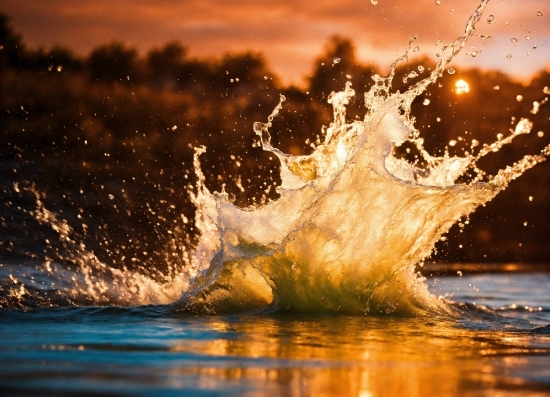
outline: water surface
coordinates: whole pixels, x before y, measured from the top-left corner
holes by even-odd
[[[145,395],[188,396],[337,396],[385,396],[390,395],[433,396],[519,396],[550,395],[550,305],[545,288],[550,280],[548,272],[522,274],[489,274],[429,279],[430,288],[435,294],[452,296],[454,309],[462,314],[457,318],[440,316],[425,318],[287,314],[224,316],[200,316],[177,313],[171,306],[107,307],[83,307],[0,311],[0,389],[3,395],[100,395],[127,396]]]

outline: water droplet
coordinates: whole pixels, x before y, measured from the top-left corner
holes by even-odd
[[[435,0],[435,4],[438,5],[440,5],[440,0]]]
[[[492,88],[495,90],[499,90],[500,89],[499,85],[497,85]]]
[[[451,9],[450,12],[452,15],[454,13],[454,9]]]
[[[529,201],[533,201],[533,196],[529,196],[528,200],[529,198]]]
[[[333,63],[336,64],[340,62],[341,60],[340,58],[336,57],[333,59]]]
[[[423,105],[424,105],[426,106],[430,104],[430,100],[426,98],[425,100],[424,98]]]
[[[438,39],[437,41],[436,39],[435,45],[437,46],[443,42],[443,40]]]
[[[475,58],[481,51],[472,51],[470,55]]]
[[[529,36],[525,36],[525,38],[527,41],[531,40],[531,37]]]
[[[418,52],[420,50],[419,46],[415,46],[413,50],[413,52]]]
[[[524,226],[528,226],[528,222],[526,221],[522,224],[524,224]]]
[[[548,94],[550,94],[550,88],[547,86],[546,85],[543,89],[543,93]]]
[[[420,65],[418,67],[419,72],[421,72],[421,73],[425,70],[424,66]]]
[[[540,139],[541,138],[544,136],[544,132],[542,131],[538,131],[537,135]]]
[[[57,67],[57,71],[60,72],[62,71],[62,65],[60,65]]]
[[[455,72],[454,68],[449,68],[448,71],[449,74],[454,74]]]
[[[512,57],[512,55],[511,54],[507,54],[506,57],[507,59],[511,59]]]
[[[537,14],[537,16],[541,16],[544,14],[540,11],[538,11]]]
[[[450,140],[449,142],[449,146],[450,146],[454,147],[457,143],[457,141],[455,140]]]
[[[378,0],[371,0],[371,4],[376,5],[378,4]]]
[[[511,38],[511,42],[514,43],[518,42],[517,41],[517,39],[515,38]]]
[[[533,46],[533,50],[536,50],[537,48],[537,46]]]
[[[494,15],[489,15],[487,19],[487,21],[489,24],[493,24],[495,19]]]

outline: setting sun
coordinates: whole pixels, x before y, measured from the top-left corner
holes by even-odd
[[[470,90],[469,84],[465,81],[461,79],[457,81],[455,85],[456,94],[460,95],[461,94],[468,93]]]

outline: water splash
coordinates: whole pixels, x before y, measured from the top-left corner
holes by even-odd
[[[24,275],[10,269],[7,291],[0,290],[0,307],[59,305],[137,305],[175,302],[175,309],[195,312],[220,313],[287,310],[303,312],[326,312],[411,315],[427,312],[443,313],[449,310],[445,302],[430,294],[416,270],[431,253],[434,245],[454,223],[491,199],[509,183],[550,154],[547,146],[540,155],[529,156],[491,176],[478,168],[477,163],[486,154],[497,151],[516,137],[531,132],[532,123],[522,118],[512,133],[474,151],[478,143],[472,142],[471,152],[462,157],[450,156],[447,151],[442,157],[433,157],[424,149],[420,131],[415,128],[411,110],[411,103],[440,77],[471,36],[487,4],[483,0],[467,22],[463,35],[441,49],[438,63],[429,76],[417,82],[402,93],[392,91],[392,84],[398,63],[406,61],[416,37],[411,37],[406,52],[392,64],[387,78],[375,74],[372,87],[364,94],[365,118],[350,123],[346,121],[346,108],[356,95],[350,82],[341,91],[332,93],[327,100],[333,106],[333,121],[324,131],[324,141],[308,156],[291,156],[272,146],[270,130],[286,99],[283,95],[265,123],[254,123],[259,146],[280,160],[281,184],[278,188],[279,199],[260,206],[239,208],[230,203],[225,191],[210,193],[199,163],[205,147],[195,148],[194,161],[196,183],[188,188],[189,197],[196,208],[194,224],[201,236],[194,248],[173,264],[168,258],[168,270],[155,272],[155,267],[117,268],[101,261],[67,222],[46,208],[41,196],[33,187],[13,186],[16,192],[34,196],[34,209],[28,213],[41,224],[51,227],[64,248]],[[394,151],[405,142],[417,146],[422,162],[411,163]],[[175,236],[166,252],[175,251],[175,246],[190,245],[190,235]],[[468,173],[473,174],[468,183],[456,183]],[[410,72],[406,79],[418,78],[417,72]],[[535,112],[543,102],[532,107]],[[45,280],[38,288],[40,276]],[[334,66],[341,60],[334,58]]]
[[[0,283],[0,307],[15,307],[103,305],[124,305],[169,304],[181,296],[181,291],[187,287],[189,279],[195,275],[195,262],[191,266],[189,258],[184,258],[180,265],[168,265],[169,271],[156,271],[154,267],[143,265],[131,270],[125,266],[118,268],[100,260],[93,251],[84,244],[85,236],[75,231],[66,220],[46,208],[42,194],[33,186],[20,186],[17,182],[13,188],[17,193],[31,195],[34,199],[34,210],[20,209],[33,217],[40,224],[52,229],[58,241],[46,239],[46,244],[50,252],[45,255],[45,260],[33,267],[18,266],[3,268],[0,264],[0,281],[8,270],[10,283]],[[83,225],[84,232],[87,227]]]
[[[278,188],[280,199],[260,207],[239,208],[231,204],[224,193],[211,193],[200,181],[194,203],[204,211],[197,221],[206,227],[199,246],[202,274],[195,279],[176,306],[185,311],[213,313],[283,310],[302,312],[385,313],[412,315],[428,311],[443,312],[448,310],[442,301],[429,294],[421,277],[415,273],[416,266],[431,254],[434,245],[454,223],[491,199],[511,181],[549,155],[550,147],[546,147],[540,155],[528,156],[488,178],[475,163],[488,153],[496,151],[519,135],[529,133],[533,125],[526,119],[520,120],[512,134],[480,149],[476,155],[432,157],[423,149],[423,141],[411,115],[411,103],[441,76],[447,65],[460,51],[472,35],[488,1],[482,1],[468,21],[463,35],[442,49],[439,62],[428,77],[418,82],[403,93],[390,91],[397,64],[406,60],[415,36],[411,37],[407,51],[391,65],[389,77],[373,76],[374,84],[364,97],[366,112],[363,121],[346,122],[346,107],[355,94],[349,81],[343,91],[331,94],[327,100],[333,107],[334,120],[326,130],[324,142],[316,147],[312,155],[298,156],[287,155],[271,145],[269,130],[285,99],[283,96],[266,123],[255,123],[254,129],[264,150],[276,155],[280,161],[282,185]],[[395,155],[394,149],[407,142],[414,144],[422,155],[425,166],[411,163]],[[475,175],[469,183],[456,183],[468,170]],[[202,181],[198,155],[205,149],[198,149],[195,156],[196,171]],[[202,214],[207,214],[208,222],[204,225]]]

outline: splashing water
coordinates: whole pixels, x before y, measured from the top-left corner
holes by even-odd
[[[488,153],[496,151],[519,135],[529,133],[532,125],[527,119],[522,119],[510,136],[482,148],[477,155],[432,157],[422,147],[422,141],[410,113],[412,101],[437,79],[475,31],[475,27],[488,1],[483,1],[467,23],[464,34],[441,51],[441,59],[432,74],[403,93],[390,91],[397,64],[406,59],[415,37],[411,38],[407,52],[393,63],[389,77],[374,76],[374,84],[365,95],[366,114],[363,121],[346,122],[346,106],[356,93],[348,82],[344,91],[330,94],[328,101],[333,107],[334,121],[326,130],[324,142],[309,156],[291,156],[271,146],[269,128],[282,107],[283,96],[266,123],[255,123],[254,128],[264,150],[277,155],[281,164],[280,199],[261,207],[239,208],[229,202],[225,193],[210,193],[205,186],[198,158],[205,148],[195,149],[195,166],[199,181],[193,200],[199,209],[197,224],[202,232],[195,259],[197,269],[202,271],[176,305],[179,309],[194,312],[223,313],[262,310],[286,310],[302,312],[392,313],[409,315],[426,311],[446,311],[446,305],[428,292],[422,279],[415,272],[415,266],[429,256],[435,244],[454,223],[491,199],[509,183],[548,155],[550,147],[546,147],[541,155],[527,156],[483,183],[484,173],[476,165],[476,161]],[[420,167],[394,155],[394,149],[408,141],[417,146],[427,166]],[[455,182],[470,169],[477,175],[467,185]]]
[[[431,253],[435,244],[454,223],[491,199],[511,181],[550,154],[550,146],[539,155],[529,156],[489,177],[476,164],[481,157],[496,151],[519,135],[529,133],[533,124],[521,118],[512,134],[478,150],[461,157],[432,157],[422,146],[423,141],[410,113],[412,102],[443,74],[447,66],[474,33],[488,0],[483,0],[468,21],[463,35],[441,49],[439,62],[429,76],[402,93],[391,90],[397,64],[406,61],[415,37],[411,37],[407,51],[392,64],[388,77],[373,76],[374,84],[364,95],[366,111],[362,121],[346,122],[346,107],[356,94],[348,82],[343,91],[330,94],[328,101],[333,107],[334,122],[326,128],[324,140],[310,156],[287,155],[271,145],[270,129],[285,100],[283,96],[265,123],[254,123],[254,130],[263,149],[277,156],[280,162],[281,184],[278,188],[279,199],[260,206],[239,208],[230,203],[224,191],[211,193],[206,186],[199,159],[206,147],[195,148],[194,166],[197,179],[196,186],[188,188],[195,210],[195,227],[200,233],[199,242],[165,273],[153,274],[137,270],[117,269],[102,262],[80,242],[78,235],[68,224],[46,209],[39,194],[32,188],[25,188],[35,199],[34,219],[49,226],[57,233],[66,253],[45,262],[33,275],[38,278],[41,271],[55,287],[47,291],[31,290],[15,272],[9,274],[12,285],[6,301],[42,300],[40,304],[53,304],[60,300],[65,304],[128,305],[172,303],[177,310],[206,313],[224,313],[285,310],[301,312],[327,312],[413,315],[425,312],[445,313],[450,310],[444,302],[429,293],[423,279],[415,271]],[[423,159],[422,166],[397,156],[394,149],[407,142],[416,145]],[[174,236],[173,244],[189,244],[189,236]],[[468,184],[456,182],[467,173],[474,173]],[[70,263],[71,267],[61,269],[55,261]],[[0,300],[0,307],[12,305]]]
[[[55,249],[51,255],[47,255],[44,262],[33,269],[23,268],[14,268],[9,275],[10,282],[5,284],[10,286],[6,295],[0,294],[0,307],[96,305],[121,305],[166,304],[172,302],[181,296],[181,290],[186,287],[192,274],[192,266],[175,267],[169,272],[154,274],[144,271],[144,265],[136,270],[130,270],[125,267],[119,269],[102,262],[83,242],[83,236],[75,231],[68,223],[46,208],[42,196],[33,186],[21,187],[15,183],[14,189],[18,192],[31,194],[34,198],[35,208],[32,214],[39,223],[51,227],[58,237],[63,247]],[[46,243],[51,244],[47,238]]]

